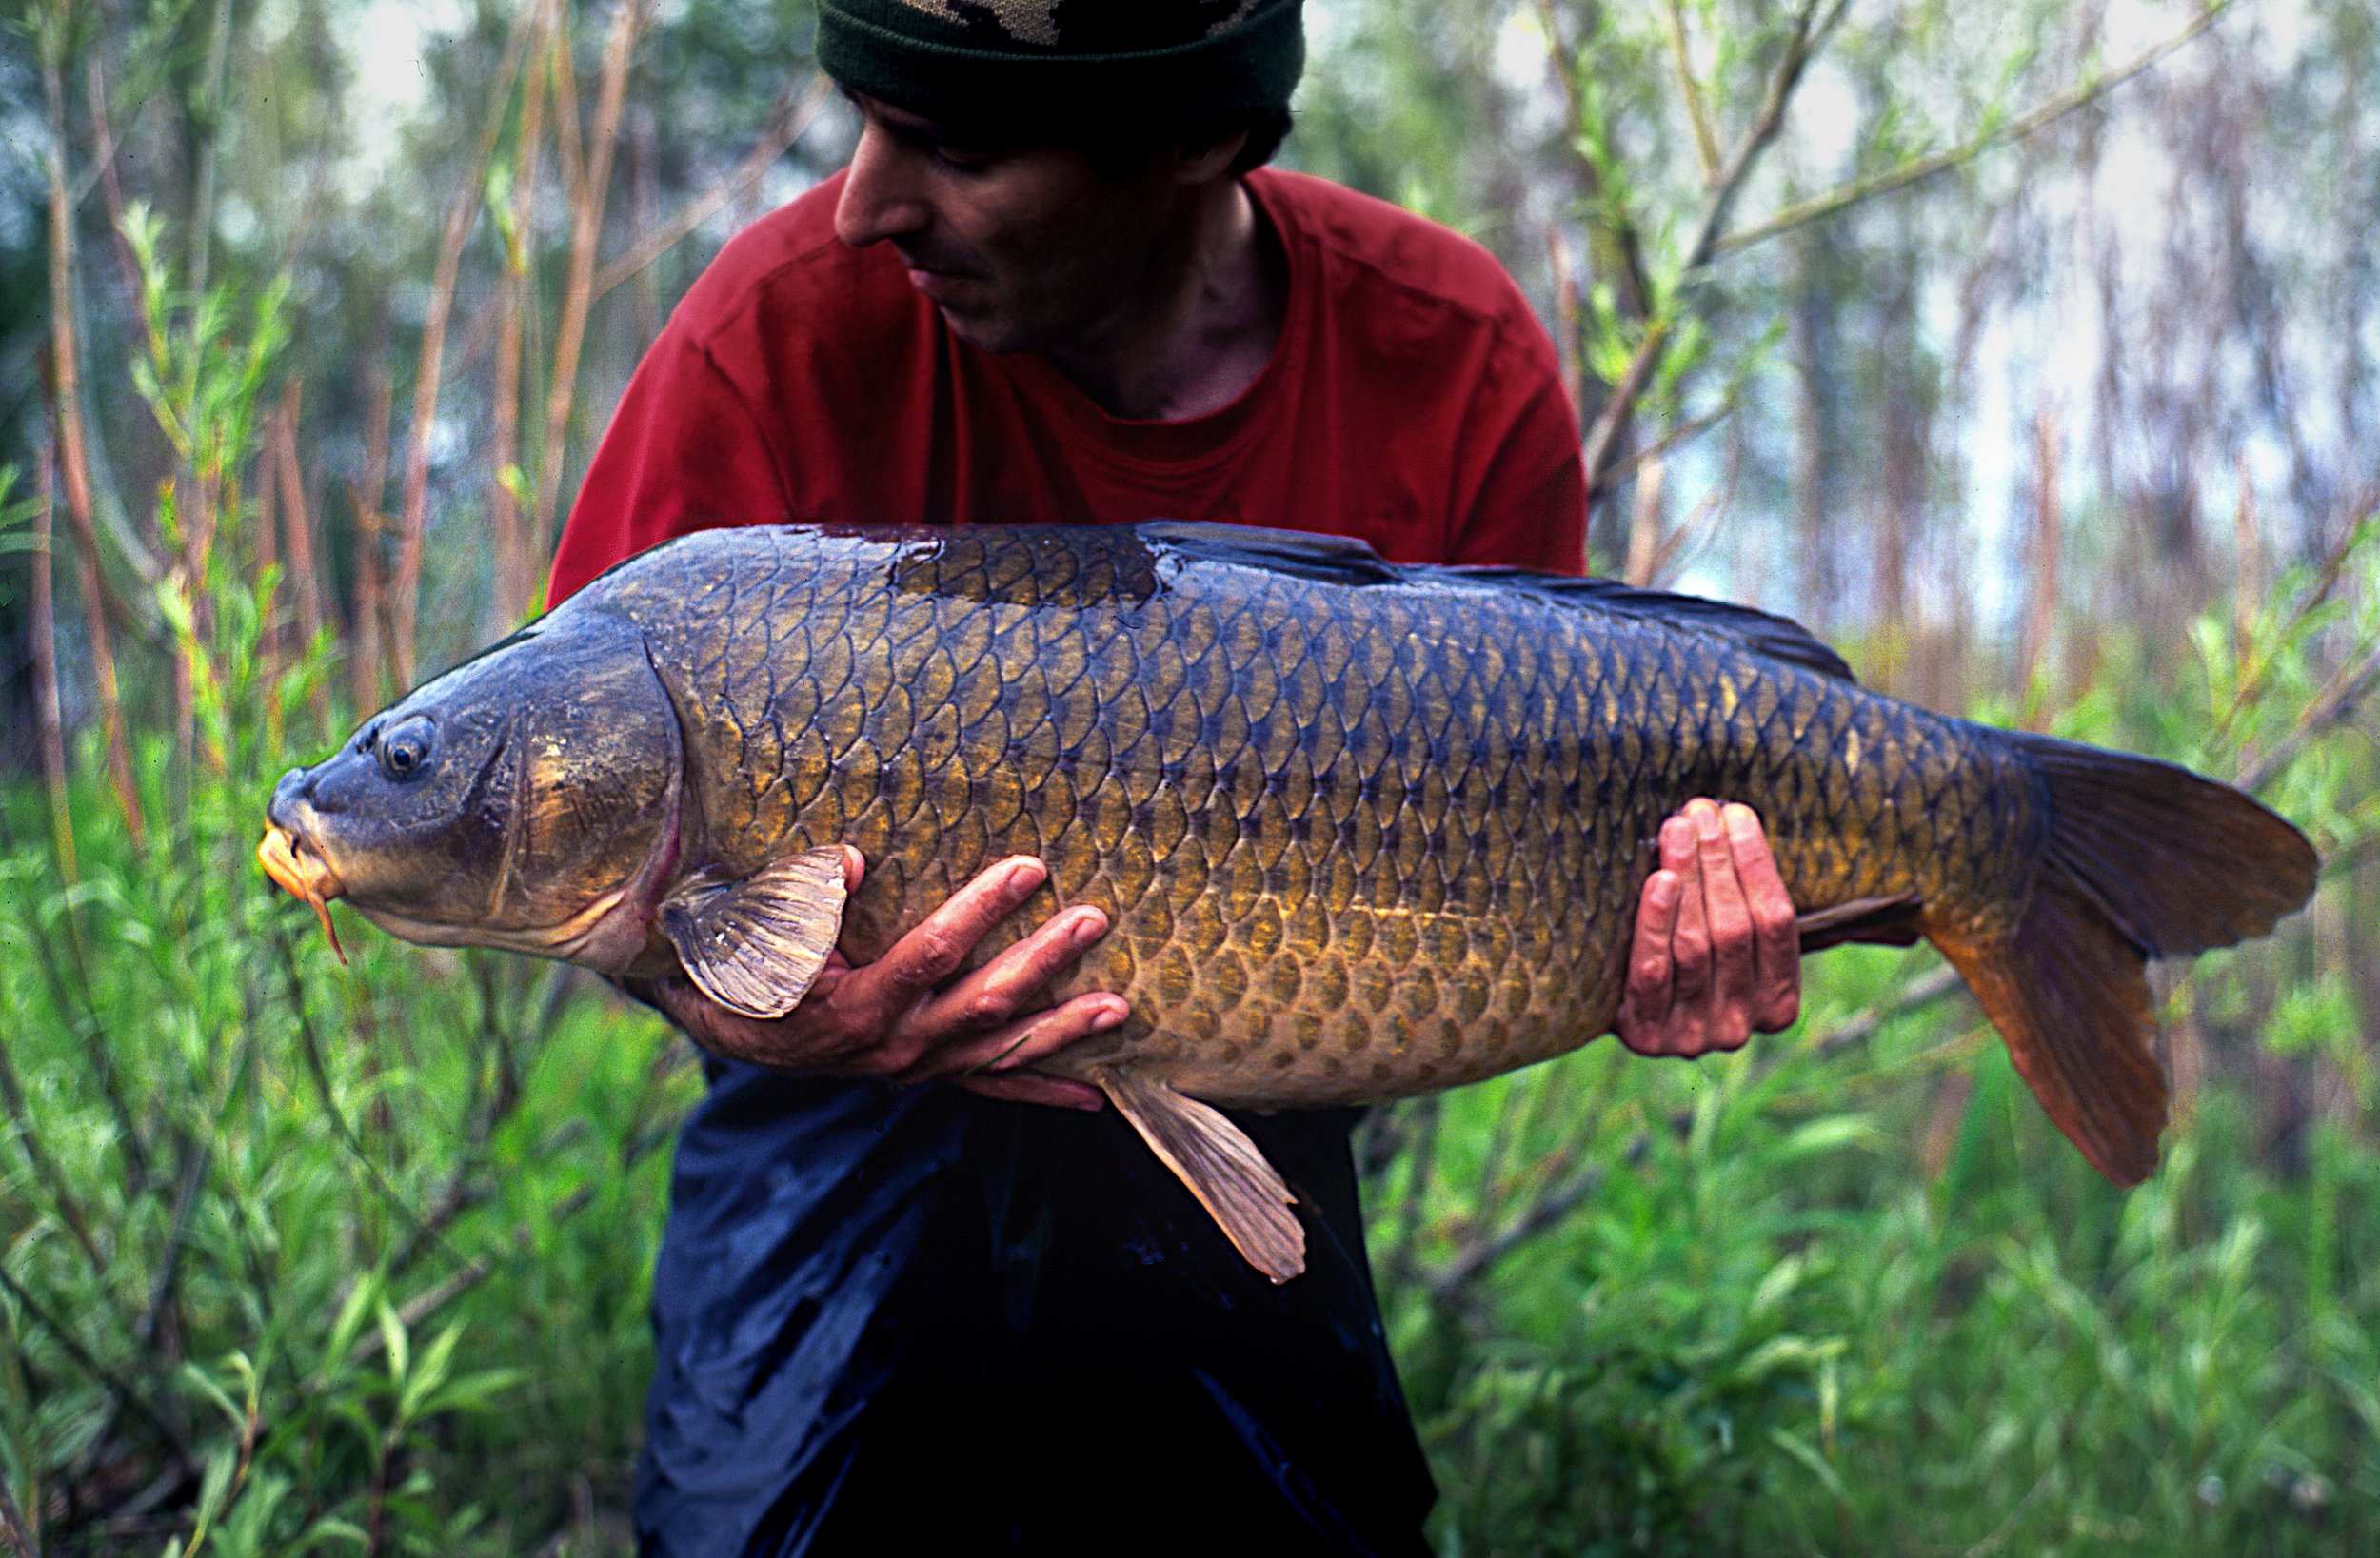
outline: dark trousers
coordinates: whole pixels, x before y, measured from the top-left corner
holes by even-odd
[[[898,1093],[871,1084],[798,1080],[714,1060],[711,1092],[682,1137],[653,1296],[657,1354],[635,1509],[645,1552],[688,1558],[887,1551],[1417,1553],[1435,1491],[1386,1349],[1365,1259],[1348,1136],[1354,1111],[1240,1117],[1300,1197],[1310,1269],[1278,1289],[1242,1262],[1193,1199],[1118,1116],[993,1103],[941,1086]]]

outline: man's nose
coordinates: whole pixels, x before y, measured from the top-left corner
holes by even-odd
[[[914,156],[885,133],[871,125],[863,126],[836,209],[836,232],[848,247],[859,247],[922,231],[931,221],[931,210],[914,187]]]

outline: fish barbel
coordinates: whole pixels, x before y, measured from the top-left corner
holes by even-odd
[[[684,973],[715,1000],[759,1017],[791,1011],[837,944],[867,962],[994,858],[1031,853],[1050,867],[1026,924],[1070,903],[1100,905],[1113,927],[1051,995],[1107,989],[1129,1000],[1130,1019],[1040,1064],[1096,1085],[1198,1195],[1245,1256],[1279,1281],[1302,1267],[1302,1235],[1283,1183],[1218,1107],[1307,1107],[1386,1099],[1465,1083],[1568,1051],[1609,1030],[1621,1001],[1631,924],[1662,819],[1693,796],[1729,797],[1759,811],[1789,891],[1825,940],[1932,941],[1964,976],[2053,1122],[2103,1174],[2129,1185],[2152,1172],[2167,1107],[2143,963],[2260,936],[2311,894],[2317,860],[2298,831],[2245,795],[2169,764],[1937,716],[1859,688],[1839,658],[1790,621],[1714,602],[1506,569],[1388,565],[1359,542],[1223,525],[902,530],[718,529],[665,544],[612,571],[546,617],[374,716],[336,755],[280,781],[264,853],[276,879],[315,904],[334,894],[398,937],[562,956],[615,976]],[[865,879],[846,902],[839,845],[866,855]]]

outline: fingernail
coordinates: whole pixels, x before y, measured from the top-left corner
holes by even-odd
[[[1706,800],[1698,800],[1690,804],[1688,809],[1699,837],[1706,841],[1720,838],[1721,826],[1720,813],[1716,806]]]
[[[1732,801],[1723,808],[1722,817],[1726,826],[1731,833],[1748,834],[1757,826],[1756,816],[1749,806]]]
[[[1120,1026],[1128,1015],[1128,1008],[1120,1004],[1107,1007],[1092,1017],[1090,1024],[1090,1032],[1101,1032]]]
[[[1045,869],[1038,859],[1027,858],[1019,861],[1010,868],[1005,878],[1005,888],[1017,892],[1028,892],[1039,886],[1045,875]]]
[[[1105,1101],[1103,1097],[1096,1097],[1086,1100],[1078,1102],[1073,1106],[1081,1111],[1094,1113],[1099,1112],[1105,1107]]]
[[[1070,944],[1077,950],[1088,948],[1106,932],[1105,917],[1097,911],[1089,911],[1080,917],[1070,934]]]

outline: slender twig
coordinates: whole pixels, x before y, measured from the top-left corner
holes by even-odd
[[[1728,234],[1712,246],[1713,258],[1735,252],[1882,195],[1893,193],[1965,163],[2000,142],[2025,138],[2099,99],[2113,89],[2141,74],[2210,30],[2234,0],[2209,0],[2208,8],[2178,32],[2105,74],[2097,75],[2013,118],[1988,128],[1959,145],[1924,156],[1792,205],[1757,224]]]
[[[216,0],[203,72],[203,108],[194,116],[198,141],[188,237],[190,286],[193,292],[204,292],[208,279],[214,215],[216,173],[224,82],[229,52],[232,0]]]
[[[0,1541],[10,1558],[39,1558],[39,1548],[27,1528],[6,1478],[0,1476]]]
[[[160,1436],[180,1463],[187,1466],[191,1458],[187,1439],[136,1387],[97,1357],[22,1284],[0,1264],[0,1288],[5,1288],[22,1310],[52,1336],[72,1362],[124,1408],[145,1420]]]
[[[46,440],[37,454],[37,491],[31,554],[30,622],[38,736],[42,770],[50,809],[53,846],[65,882],[71,888],[79,875],[69,802],[56,654],[52,550],[55,479],[53,450]]]
[[[60,41],[44,49],[42,65],[50,132],[47,151],[50,224],[50,360],[58,460],[70,521],[77,542],[86,605],[88,649],[102,714],[109,775],[129,835],[137,848],[146,848],[148,829],[131,767],[121,697],[107,622],[105,576],[101,568],[81,402],[80,353],[75,305],[72,222],[64,155],[67,135]]]
[[[545,24],[542,22],[524,82],[506,269],[499,286],[492,417],[489,504],[496,557],[493,600],[497,632],[508,629],[526,614],[534,590],[529,581],[534,565],[527,553],[519,483],[519,435],[526,325],[538,298],[535,284],[535,199],[540,181],[546,108],[554,62]]]
[[[624,1143],[616,1169],[606,1169],[577,1186],[537,1218],[515,1226],[505,1246],[515,1256],[530,1252],[539,1235],[568,1220],[594,1201],[597,1178],[611,1179],[636,1165],[673,1136],[680,1122],[670,1117],[634,1134]],[[398,1306],[397,1314],[408,1331],[493,1274],[498,1268],[498,1253],[482,1253]],[[374,1329],[360,1336],[347,1354],[349,1364],[361,1364],[384,1344],[380,1332]]]
[[[672,220],[641,239],[627,251],[598,270],[591,286],[597,299],[643,271],[730,203],[759,185],[771,167],[802,136],[834,93],[831,81],[821,75],[797,99],[789,90],[781,96],[750,154],[737,168],[687,202]]]
[[[294,951],[287,935],[276,925],[269,930],[286,977],[288,1002],[298,1029],[303,1055],[319,1102],[337,1138],[362,1169],[379,1196],[417,1235],[434,1244],[458,1262],[464,1258],[442,1239],[387,1178],[371,1157],[338,1104],[318,1035],[307,1006]]]
[[[358,712],[376,709],[383,696],[384,600],[383,555],[384,520],[380,504],[385,488],[393,390],[386,369],[374,368],[367,394],[365,464],[349,490],[356,523],[353,622],[354,645],[349,660]]]
[[[1779,131],[1786,108],[1812,56],[1841,15],[1848,0],[1805,0],[1795,16],[1782,55],[1771,75],[1761,107],[1714,180],[1683,257],[1679,274],[1692,276],[1712,259],[1729,211],[1753,167]],[[1607,472],[1622,428],[1654,374],[1671,334],[1672,323],[1665,318],[1649,320],[1642,341],[1605,400],[1586,438],[1582,458],[1588,476],[1590,503],[1612,485]]]
[[[320,576],[315,558],[313,525],[297,451],[297,434],[302,404],[302,382],[293,377],[284,386],[281,402],[269,433],[273,462],[281,495],[279,509],[284,529],[288,577],[294,582],[299,627],[308,652],[322,640],[326,618]],[[319,733],[327,733],[331,719],[328,678],[316,677],[311,692],[311,707]]]
[[[2342,847],[2335,849],[2321,862],[2320,875],[2325,878],[2351,875],[2375,859],[2380,859],[2380,830],[2376,830]]]
[[[1721,168],[1719,145],[1704,90],[1694,70],[1679,0],[1663,0],[1662,12],[1673,62],[1706,186],[1716,183]]]
[[[521,67],[542,6],[525,6],[516,17],[472,157],[448,206],[433,276],[417,365],[401,499],[398,556],[394,582],[390,651],[399,685],[411,686],[415,677],[420,582],[426,535],[429,458],[441,386],[442,366],[464,247],[478,215],[489,164],[508,115],[512,83]]]
[[[2343,667],[2306,708],[2291,731],[2253,763],[2236,781],[2240,789],[2255,793],[2281,774],[2310,741],[2351,718],[2366,698],[2380,686],[2380,642],[2376,642],[2361,661]]]
[[[1564,1217],[1603,1185],[1608,1170],[1601,1159],[1582,1165],[1510,1220],[1497,1233],[1469,1242],[1447,1263],[1423,1277],[1432,1297],[1444,1304],[1459,1303],[1469,1283],[1503,1257]],[[1650,1145],[1650,1133],[1639,1132],[1619,1154],[1625,1161],[1636,1161]]]
[[[86,1215],[66,1176],[35,1131],[33,1117],[11,1056],[10,1044],[0,1040],[0,1103],[35,1174],[45,1184],[57,1207],[60,1220],[94,1274],[104,1276],[109,1269],[108,1261],[98,1249]]]
[[[2261,699],[2272,672],[2289,658],[2279,651],[2291,643],[2311,617],[2330,601],[2344,576],[2348,562],[2356,550],[2358,542],[2369,533],[2362,523],[2350,523],[2313,573],[2311,587],[2304,593],[2278,632],[2271,636],[2275,651],[2244,661],[2238,687],[2205,744],[2211,749],[2219,747],[2229,740],[2240,718]],[[2380,483],[2364,488],[2350,511],[2357,516],[2370,515],[2380,503]]]
[[[542,552],[551,533],[566,450],[566,440],[587,319],[593,297],[597,250],[630,62],[648,0],[617,0],[606,43],[592,131],[574,205],[569,270],[557,327],[530,544],[534,551]]]
[[[1867,1041],[1889,1021],[1960,989],[1962,981],[1955,970],[1946,965],[1936,968],[1874,1005],[1857,1011],[1833,1026],[1806,1037],[1795,1051],[1804,1055],[1824,1054]]]
[[[1605,481],[1607,485],[1616,485],[1625,481],[1645,462],[1661,458],[1717,425],[1735,408],[1731,399],[1714,409],[1680,422],[1670,428],[1657,440],[1612,461],[1607,467]]]

